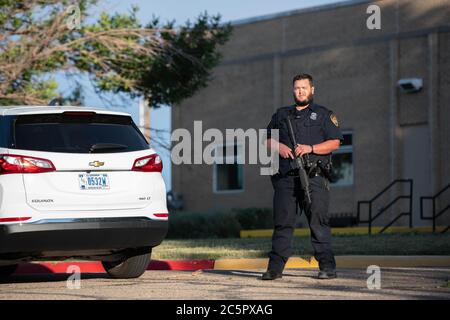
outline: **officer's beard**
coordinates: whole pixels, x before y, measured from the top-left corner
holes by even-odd
[[[294,99],[297,107],[298,106],[305,106],[310,105],[313,101],[313,95],[312,93],[307,97],[308,98],[303,101],[298,100],[296,96],[295,95],[294,93]]]

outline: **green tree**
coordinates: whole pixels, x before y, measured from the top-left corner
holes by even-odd
[[[133,7],[128,14],[117,14],[102,13],[94,23],[87,23],[89,8],[96,4],[97,0],[36,0],[22,1],[0,0],[0,104],[47,104],[50,99],[58,96],[56,80],[51,75],[57,72],[69,72],[87,73],[99,92],[125,93],[132,97],[142,96],[148,99],[149,105],[155,107],[165,104],[179,103],[207,84],[212,68],[220,62],[219,46],[227,41],[231,33],[231,25],[221,25],[219,16],[209,16],[205,13],[200,15],[194,23],[187,22],[185,26],[175,28],[173,22],[161,25],[157,18],[144,27],[137,18],[138,7]],[[67,96],[69,100],[80,96],[79,87]]]

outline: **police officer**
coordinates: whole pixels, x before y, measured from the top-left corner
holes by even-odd
[[[291,246],[296,219],[296,214],[299,208],[306,213],[311,233],[311,240],[314,251],[314,255],[319,264],[318,279],[330,279],[336,277],[336,265],[331,246],[331,232],[328,213],[331,160],[331,153],[339,148],[342,136],[336,115],[325,107],[313,103],[314,88],[312,75],[307,74],[298,74],[293,79],[293,92],[295,105],[279,108],[272,118],[267,128],[267,143],[268,147],[277,149],[280,157],[279,172],[271,177],[274,193],[273,207],[274,211],[274,230],[272,238],[272,249],[269,255],[269,262],[267,271],[262,275],[262,280],[273,280],[281,277],[285,265],[292,253]],[[303,157],[309,179],[311,205],[308,209],[304,201],[304,196],[295,166],[294,154]],[[286,117],[290,117],[297,144],[294,146],[285,121]],[[271,138],[271,129],[279,129],[279,142]]]

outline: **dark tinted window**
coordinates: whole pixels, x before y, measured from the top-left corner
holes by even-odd
[[[346,146],[350,145],[351,147],[352,143],[352,134],[346,133],[344,133],[343,136],[343,140],[341,144],[341,146]]]
[[[216,192],[227,191],[238,191],[243,190],[243,164],[239,164],[239,159],[242,152],[242,148],[235,143],[234,145],[225,145],[221,148],[217,148],[215,155],[216,163],[214,167],[215,172],[213,174],[215,182],[214,191]]]
[[[10,118],[7,116],[0,116],[0,147],[8,148],[9,146],[10,134],[11,130],[10,125]]]
[[[217,169],[216,187],[216,191],[239,190],[243,190],[243,165],[237,164],[217,164],[216,171]]]
[[[148,149],[149,147],[145,139],[135,125],[130,117],[126,116],[93,114],[89,115],[59,114],[48,114],[44,115],[28,115],[18,116],[15,121],[14,130],[13,148],[30,150],[54,152],[83,153],[105,153],[134,151]]]

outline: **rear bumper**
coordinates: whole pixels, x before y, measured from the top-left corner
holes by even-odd
[[[168,226],[168,220],[154,220],[144,218],[109,218],[87,219],[75,219],[69,222],[55,222],[43,221],[35,223],[0,225],[0,256],[5,254],[18,257],[39,257],[45,252],[52,251],[59,252],[96,251],[119,251],[123,249],[145,247],[153,247],[159,245],[167,234]]]

